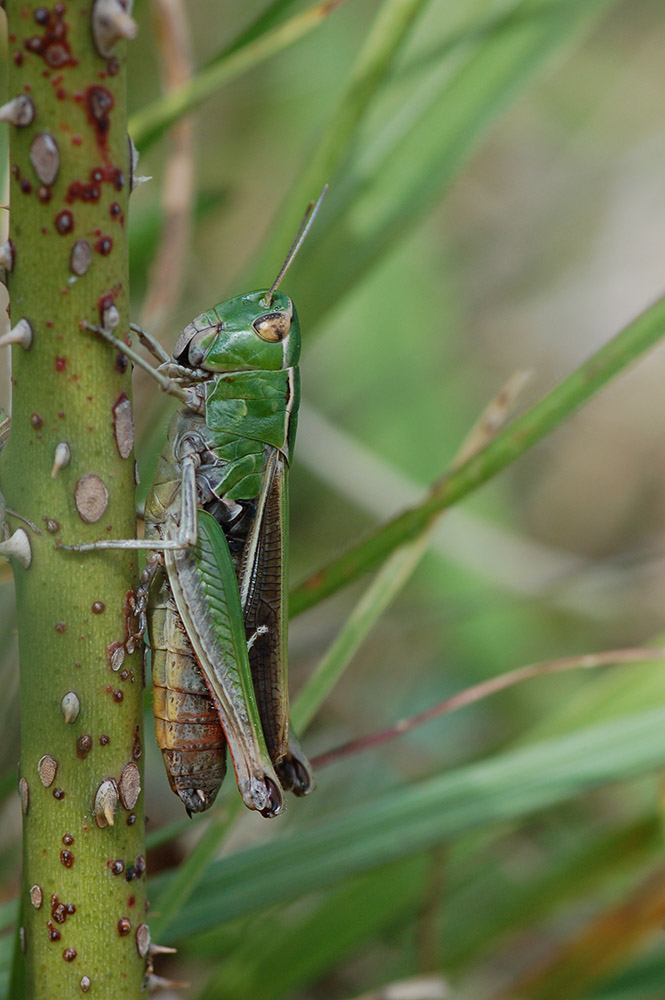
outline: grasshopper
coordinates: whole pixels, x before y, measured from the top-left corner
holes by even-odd
[[[89,327],[146,370],[183,405],[172,418],[145,509],[146,540],[108,540],[63,547],[77,552],[114,548],[151,550],[134,599],[135,632],[128,640],[129,647],[147,631],[152,653],[155,730],[171,787],[191,814],[209,809],[224,779],[227,744],[244,805],[270,818],[283,810],[283,788],[303,796],[315,787],[311,769],[293,734],[289,734],[287,676],[288,470],[292,457],[298,414],[300,330],[293,302],[277,290],[310,228],[326,191],[310,205],[279,273],[270,288],[230,299],[199,315],[182,332],[171,356],[141,328],[132,325],[144,346],[160,364],[155,368],[106,328]]]

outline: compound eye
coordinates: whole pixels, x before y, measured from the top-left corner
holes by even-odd
[[[267,342],[278,342],[283,340],[290,330],[291,322],[291,314],[281,311],[275,311],[265,314],[253,321],[252,325],[255,331],[261,339]]]
[[[288,335],[293,315],[293,306],[291,300],[282,295],[281,297],[285,300],[286,308],[272,310],[258,317],[253,321],[252,326],[259,337],[266,342],[280,342]],[[266,295],[259,304],[272,305],[272,295]]]

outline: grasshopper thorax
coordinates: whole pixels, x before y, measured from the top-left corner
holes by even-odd
[[[212,373],[219,372],[286,369],[297,365],[300,351],[300,333],[297,315],[290,299],[282,293],[263,291],[254,292],[228,300],[199,315],[183,330],[173,352],[173,359],[178,365]]]

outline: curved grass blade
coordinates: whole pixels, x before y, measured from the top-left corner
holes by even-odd
[[[602,981],[629,958],[638,953],[662,934],[665,893],[665,871],[661,862],[657,862],[634,884],[623,893],[620,899],[606,906],[598,913],[594,913],[587,922],[564,935],[549,957],[535,962],[527,962],[526,970],[514,977],[508,986],[498,993],[496,1000],[511,1000],[516,996],[538,1000],[556,1000],[563,996],[570,1000],[582,996],[587,997],[589,990],[598,980]]]
[[[237,924],[227,925],[223,932],[229,935],[232,953],[227,955],[196,1000],[252,1000],[259,996],[264,1000],[281,1000],[295,995],[317,981],[373,937],[401,920],[409,921],[417,912],[428,872],[424,858],[414,858],[392,866],[387,870],[362,875],[334,889],[320,901],[300,914],[265,914],[259,927],[254,921],[251,934],[237,934]]]

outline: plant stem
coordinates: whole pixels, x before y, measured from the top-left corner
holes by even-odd
[[[9,34],[9,95],[28,97],[35,116],[25,124],[11,124],[11,239],[16,263],[8,277],[13,325],[28,319],[32,332],[31,347],[12,346],[13,427],[0,467],[8,508],[29,522],[7,514],[10,528],[27,530],[33,559],[28,569],[15,564],[21,674],[21,746],[20,783],[23,811],[23,960],[16,963],[10,996],[32,1000],[79,996],[89,990],[109,1000],[138,997],[144,980],[146,955],[143,799],[137,796],[142,750],[142,651],[120,662],[128,596],[136,577],[136,556],[123,553],[77,554],[56,549],[56,544],[134,535],[134,491],[133,434],[128,363],[82,325],[116,324],[125,332],[129,322],[127,219],[130,173],[127,134],[124,42],[107,36],[108,46],[92,38],[102,4],[79,0],[49,8],[20,0],[6,0]],[[132,21],[119,18],[120,33],[132,34]],[[103,782],[104,802],[97,794]]]

